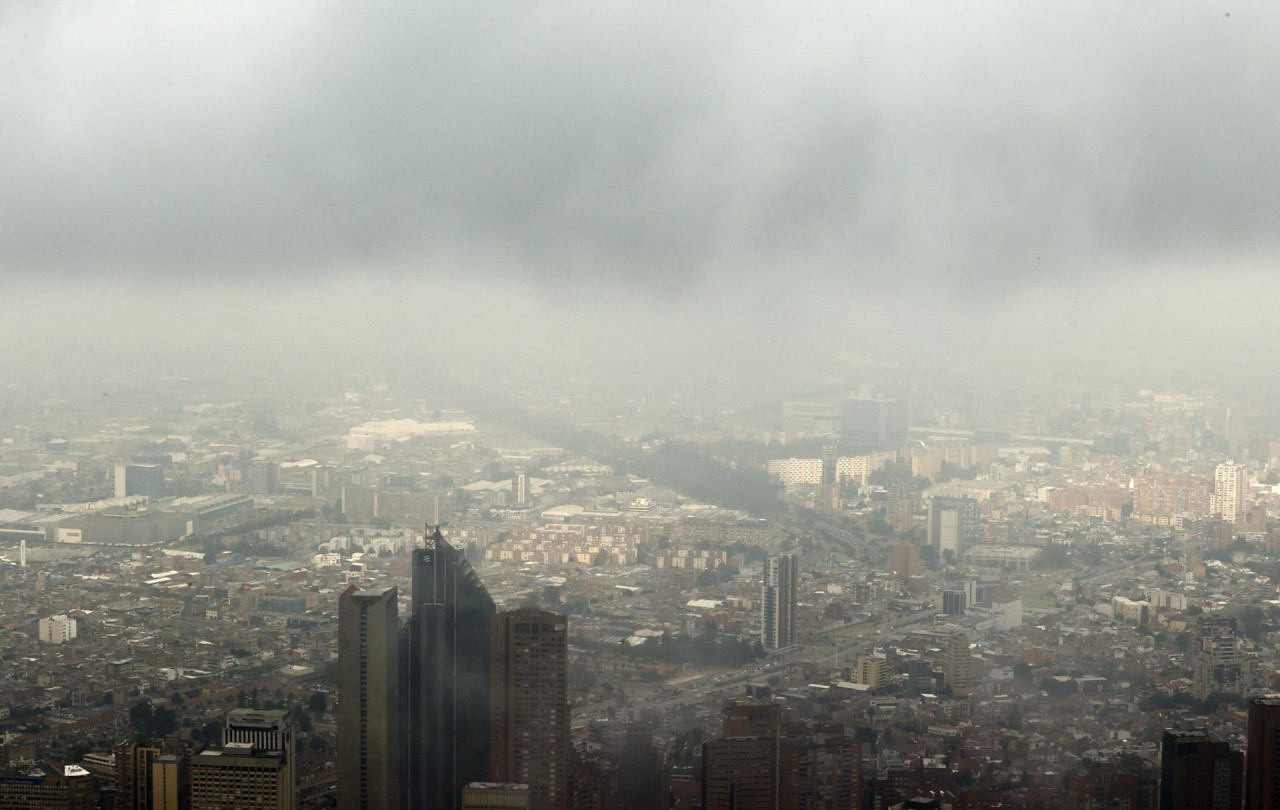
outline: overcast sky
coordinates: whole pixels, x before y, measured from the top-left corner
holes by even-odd
[[[0,266],[9,295],[0,306],[10,343],[37,318],[71,343],[146,328],[190,333],[280,329],[282,336],[347,315],[344,330],[394,341],[422,303],[458,331],[477,324],[454,350],[494,337],[486,352],[511,344],[517,321],[559,312],[561,323],[531,339],[534,354],[598,347],[601,333],[661,324],[659,348],[743,345],[798,353],[817,337],[855,342],[896,328],[895,341],[963,330],[976,351],[1070,338],[1094,350],[1139,336],[1187,334],[1186,319],[1240,324],[1242,344],[1266,341],[1280,238],[1280,7],[1272,3],[771,2],[88,3],[14,1],[0,4]],[[760,324],[773,322],[789,339],[759,341]],[[1230,349],[1209,336],[1197,344],[1207,356]],[[904,312],[928,320],[903,329]]]

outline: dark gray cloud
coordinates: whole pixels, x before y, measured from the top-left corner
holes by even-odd
[[[0,271],[13,278],[306,279],[353,273],[438,278],[480,274],[552,287],[615,283],[672,294],[704,282],[904,291],[999,291],[1033,286],[1041,280],[1255,262],[1280,248],[1280,116],[1272,100],[1280,59],[1274,45],[1280,7],[1261,3],[1153,8],[1111,3],[767,4],[454,2],[382,4],[76,4],[35,2],[0,6]]]

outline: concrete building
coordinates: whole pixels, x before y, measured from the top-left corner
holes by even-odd
[[[115,772],[117,807],[126,807],[132,810],[154,810],[154,764],[165,752],[162,744],[138,744],[127,742],[115,746]]]
[[[1150,610],[1150,604],[1144,600],[1131,600],[1123,596],[1115,596],[1112,600],[1112,616],[1115,621],[1138,626],[1145,626],[1149,620]]]
[[[1206,478],[1193,476],[1174,476],[1148,474],[1137,477],[1134,490],[1134,514],[1170,517],[1181,515],[1204,517],[1210,513],[1214,484]]]
[[[888,681],[887,660],[869,655],[861,655],[857,657],[855,683],[862,684],[874,689],[885,685]]]
[[[154,501],[164,497],[165,491],[164,467],[154,464],[117,464],[114,469],[114,494],[117,499],[137,495],[145,496]]]
[[[396,587],[381,591],[359,590],[352,585],[339,598],[339,688],[337,774],[339,810],[371,810],[400,807],[401,787],[401,757],[400,734],[402,710],[399,691],[399,628]]]
[[[860,486],[865,486],[869,484],[871,475],[897,459],[897,451],[880,451],[871,453],[852,456],[838,457],[835,462],[835,479],[837,483],[851,483]]]
[[[1032,546],[1008,546],[981,544],[968,548],[963,557],[972,567],[1019,571],[1029,570],[1041,553],[1039,548]]]
[[[38,625],[38,637],[41,642],[59,644],[67,642],[77,637],[77,619],[61,614],[40,619]]]
[[[150,792],[151,810],[186,810],[191,789],[189,764],[185,758],[175,754],[162,754],[151,763]]]
[[[1235,620],[1221,615],[1202,616],[1198,623],[1192,649],[1193,677],[1193,695],[1200,700],[1204,700],[1215,694],[1244,695],[1249,685],[1248,661],[1236,632]]]
[[[767,472],[771,480],[789,487],[801,485],[817,485],[823,483],[824,471],[824,461],[820,458],[787,458],[770,460],[767,464]]]
[[[948,636],[944,650],[944,671],[946,683],[957,696],[968,695],[982,680],[985,675],[985,663],[973,654],[969,637],[963,631],[955,631]]]
[[[953,559],[958,561],[963,552],[982,540],[979,506],[975,499],[963,497],[959,498],[933,497],[928,500],[928,542],[938,553],[939,559],[945,562],[949,550]]]
[[[765,564],[761,603],[761,642],[765,649],[780,649],[796,643],[795,613],[798,579],[798,558],[791,554],[780,554],[769,558]]]
[[[285,710],[234,709],[229,712],[225,720],[222,737],[224,748],[234,743],[247,744],[258,750],[279,753],[283,759],[286,789],[283,797],[282,810],[294,810],[297,803],[297,757],[295,733],[292,712]]]
[[[191,810],[284,810],[292,800],[290,796],[294,791],[288,783],[288,776],[283,754],[276,752],[267,752],[256,749],[249,743],[230,743],[221,750],[205,750],[191,759]]]

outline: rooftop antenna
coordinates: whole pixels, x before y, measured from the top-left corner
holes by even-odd
[[[445,542],[441,530],[443,526],[448,524],[441,523],[433,524],[428,523],[425,527],[426,537],[425,539],[433,542],[437,547]]]

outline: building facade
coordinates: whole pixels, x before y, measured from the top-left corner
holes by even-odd
[[[780,649],[794,644],[796,640],[795,610],[798,579],[798,567],[796,555],[781,554],[768,558],[765,564],[761,603],[762,619],[761,641],[765,649]]]
[[[777,810],[780,806],[780,782],[781,724],[779,707],[774,704],[740,704],[726,707],[723,733],[703,744],[702,810]]]
[[[1212,511],[1214,515],[1220,515],[1224,521],[1231,523],[1242,522],[1245,516],[1248,491],[1246,469],[1243,464],[1228,462],[1217,466],[1215,473]]]
[[[401,706],[399,690],[399,625],[396,587],[385,590],[359,590],[352,585],[339,598],[339,688],[337,762],[339,810],[373,810],[399,807],[401,799]]]
[[[1202,617],[1198,623],[1192,649],[1193,693],[1197,699],[1204,700],[1215,694],[1244,695],[1249,685],[1248,660],[1236,632],[1235,619],[1215,615]]]
[[[282,810],[294,810],[297,804],[297,758],[295,734],[292,712],[285,710],[234,709],[229,712],[224,723],[223,736],[224,747],[234,743],[247,744],[259,750],[279,753],[283,760],[286,788],[283,798]]]
[[[283,810],[290,800],[284,757],[277,752],[262,751],[247,743],[232,743],[219,750],[206,750],[191,759],[191,810]]]
[[[1246,810],[1269,810],[1280,807],[1280,696],[1254,698],[1249,704],[1247,727],[1245,806]]]
[[[496,615],[491,622],[490,778],[495,781],[529,785],[529,810],[563,810],[569,806],[569,775],[573,754],[569,734],[568,673],[567,653],[568,641],[567,619],[548,612],[526,608]]]
[[[1167,730],[1163,733],[1161,749],[1161,773],[1159,810],[1238,810],[1241,806],[1243,795],[1244,755],[1224,742],[1214,742],[1203,729],[1190,730]]]

